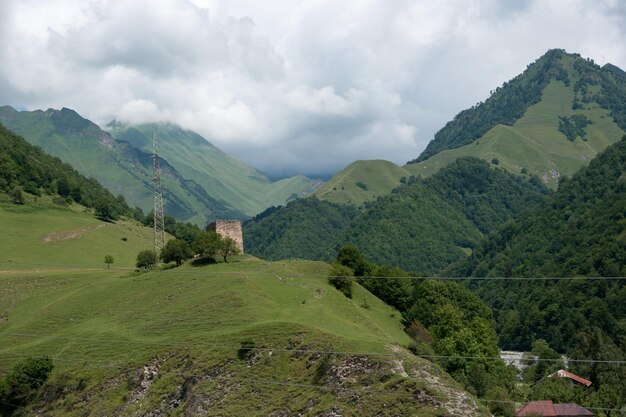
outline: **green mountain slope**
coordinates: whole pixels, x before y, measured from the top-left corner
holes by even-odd
[[[381,174],[380,163],[362,162],[357,173],[344,178],[341,172],[327,182],[336,190],[331,194],[317,192],[319,198],[341,203],[352,201],[358,204],[375,198],[374,194],[354,187],[355,183],[380,183],[376,195],[389,193],[399,182],[401,177],[413,175],[428,177],[460,157],[473,156],[489,161],[496,160],[499,166],[517,175],[538,175],[547,186],[556,189],[559,176],[571,176],[610,144],[617,142],[626,131],[626,73],[611,64],[600,67],[576,54],[568,54],[561,50],[551,50],[511,81],[496,89],[486,101],[461,112],[436,134],[435,138],[418,158],[404,166],[385,170],[383,175],[391,175],[383,184],[376,181]],[[576,118],[585,121],[576,129]]]
[[[385,266],[400,266],[408,270],[427,272],[434,272],[463,257],[478,243],[483,233],[489,232],[524,209],[542,200],[546,189],[536,182],[532,184],[500,169],[491,169],[487,163],[475,158],[466,158],[457,161],[426,180],[412,178],[388,195],[369,203],[357,214],[340,205],[309,199],[293,203],[252,219],[244,224],[244,235],[248,252],[274,259],[292,256],[322,259],[329,259],[340,245],[347,243],[355,244],[369,260]],[[331,228],[327,219],[339,219]],[[314,248],[308,252],[302,248]]]
[[[299,176],[273,181],[264,173],[224,153],[196,133],[184,130],[172,124],[148,124],[131,127],[113,123],[108,126],[114,138],[124,141],[145,152],[152,152],[152,135],[156,134],[159,141],[159,154],[173,166],[184,177],[201,184],[208,194],[218,196],[230,206],[235,207],[247,215],[252,216],[271,206],[283,204],[295,198],[306,196],[319,186],[319,181],[312,180],[303,176]]]
[[[139,150],[124,142],[114,140],[109,134],[101,130],[98,126],[69,109],[26,112],[18,112],[8,106],[0,107],[0,121],[10,129],[22,135],[30,142],[73,166],[83,175],[94,177],[114,193],[123,195],[130,204],[149,210],[152,206],[152,162],[150,154]],[[185,178],[162,158],[161,162],[165,209],[166,213],[179,219],[203,224],[210,218],[244,218],[242,213],[232,208],[222,201],[208,194],[205,189],[193,180]]]
[[[358,207],[366,201],[374,200],[379,196],[386,195],[394,188],[400,185],[400,181],[403,176],[407,178],[412,174],[405,169],[391,162],[382,160],[370,160],[366,161],[355,161],[336,174],[316,191],[315,195],[320,199],[339,204],[352,204]]]
[[[448,269],[451,274],[463,276],[548,277],[602,276],[607,277],[625,276],[626,270],[626,135],[621,141],[604,151],[585,168],[571,178],[560,183],[558,191],[549,196],[545,202],[525,212],[493,234],[475,250],[471,257]],[[503,346],[522,349],[530,346],[531,337],[542,338],[561,351],[572,346],[575,331],[596,326],[617,342],[623,335],[626,318],[626,286],[623,280],[592,280],[556,281],[548,280],[532,284],[506,280],[489,282],[476,288],[493,307],[497,315]],[[515,293],[515,297],[502,296]]]
[[[435,416],[442,415],[485,416],[490,414],[436,365],[406,351],[409,339],[391,308],[357,285],[352,301],[327,283],[328,264],[300,261],[271,263],[245,256],[231,262],[199,267],[189,266],[135,276],[111,272],[96,272],[11,276],[0,275],[0,302],[4,319],[0,323],[0,361],[4,370],[25,356],[50,356],[55,366],[48,381],[22,414],[59,416],[102,415],[130,416],[141,415],[354,415]]]

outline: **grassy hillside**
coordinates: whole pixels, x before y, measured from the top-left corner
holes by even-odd
[[[13,131],[21,135],[32,144],[39,146],[48,153],[71,165],[83,175],[95,178],[114,193],[123,195],[131,205],[138,206],[147,211],[152,207],[152,162],[150,153],[141,151],[124,142],[117,141],[93,123],[69,109],[26,112],[18,112],[8,106],[0,107],[0,121]],[[196,182],[182,175],[163,158],[161,163],[164,194],[165,212],[179,219],[203,224],[213,218],[240,218],[245,217],[241,212],[231,207],[222,200],[219,195],[209,195],[206,190]]]
[[[352,301],[327,284],[328,264],[304,261],[270,263],[246,256],[229,263],[195,267],[189,264],[177,269],[135,275],[101,272],[11,276],[0,275],[0,303],[2,307],[0,361],[3,370],[26,355],[50,355],[56,363],[51,377],[25,414],[34,415],[41,409],[49,416],[110,415],[294,415],[423,415],[489,415],[476,407],[476,401],[462,391],[437,366],[411,355],[403,348],[409,341],[399,322],[399,314],[357,285]],[[257,349],[240,351],[243,341]]]
[[[26,195],[26,205],[16,205],[10,202],[8,196],[0,194],[0,229],[3,235],[0,241],[0,273],[13,270],[36,269],[46,270],[64,268],[65,265],[93,268],[104,268],[104,255],[114,256],[113,268],[134,268],[136,254],[141,250],[152,248],[152,231],[132,220],[119,220],[114,223],[100,221],[94,217],[93,212],[86,211],[84,207],[76,205],[64,207],[52,204],[50,197],[39,197],[35,203],[33,196]]]
[[[489,161],[497,158],[499,166],[512,173],[521,174],[522,169],[541,178],[550,188],[556,188],[560,176],[570,177],[610,144],[616,142],[624,133],[609,115],[607,110],[602,109],[597,103],[588,103],[585,109],[571,110],[574,94],[573,89],[562,82],[554,80],[544,89],[541,102],[529,107],[524,116],[511,126],[496,125],[475,142],[455,149],[442,151],[420,163],[408,165],[406,169],[417,175],[428,176],[462,156],[470,155]],[[559,117],[583,113],[592,123],[586,127],[586,140],[578,138],[571,142],[559,129]]]
[[[109,126],[115,139],[128,142],[133,146],[146,152],[152,152],[152,135],[156,132],[159,142],[159,154],[186,178],[193,180],[202,186],[210,195],[217,196],[231,206],[250,216],[257,214],[271,206],[283,204],[292,199],[305,196],[314,190],[319,183],[303,176],[299,176],[273,181],[264,173],[226,154],[197,134],[170,124],[148,124],[131,127],[124,126],[113,123]]]
[[[374,200],[379,196],[388,194],[391,190],[399,185],[402,177],[408,177],[412,174],[405,169],[391,162],[382,160],[355,161],[336,174],[314,193],[319,199],[339,204],[352,204],[358,207],[366,201]]]

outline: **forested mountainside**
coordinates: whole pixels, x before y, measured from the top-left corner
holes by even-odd
[[[80,174],[69,165],[56,158],[45,153],[39,147],[31,145],[22,138],[0,124],[0,190],[10,195],[15,203],[24,204],[22,192],[38,196],[44,194],[59,196],[61,203],[75,202],[87,207],[93,208],[98,206],[105,207],[116,215],[131,215],[132,211],[126,203],[123,197],[116,197],[103,187],[93,178],[87,178]]]
[[[377,199],[358,212],[350,208],[309,199],[274,209],[245,223],[243,235],[249,252],[272,259],[291,257],[308,257],[318,259],[329,259],[325,254],[331,253],[344,243],[354,243],[367,258],[382,265],[399,266],[412,271],[434,272],[463,257],[467,251],[477,244],[481,236],[511,218],[520,211],[541,201],[547,191],[536,178],[532,183],[501,170],[490,168],[489,164],[476,158],[468,158],[460,160],[428,179],[411,178],[389,195]],[[329,224],[322,218],[338,219],[326,233],[320,233],[319,225]],[[305,251],[305,247],[316,248],[312,253]],[[299,215],[306,209],[306,215]]]
[[[576,54],[567,54],[564,50],[554,49],[549,51],[536,61],[528,66],[524,72],[495,90],[487,100],[459,113],[439,131],[435,135],[433,140],[413,163],[421,162],[446,149],[454,149],[473,142],[497,125],[511,126],[522,117],[530,105],[538,103],[546,86],[553,80],[561,81],[567,86],[572,84],[575,95],[571,110],[583,109],[588,103],[596,102],[611,115],[622,130],[626,130],[626,74],[618,68],[609,64],[602,68]],[[568,115],[564,115],[559,129],[572,141],[578,136],[585,140],[585,135],[567,134]],[[564,58],[573,58],[573,67],[568,69],[569,63]]]
[[[606,277],[607,279],[587,280],[542,280],[533,284],[512,280],[490,281],[476,287],[476,291],[492,304],[496,313],[503,347],[524,349],[529,347],[531,337],[544,339],[561,351],[569,347],[573,341],[571,335],[581,328],[594,327],[601,329],[616,342],[626,334],[626,287],[623,280],[609,279],[626,275],[626,135],[620,142],[610,147],[572,178],[561,180],[558,191],[547,197],[545,202],[520,214],[516,219],[489,235],[488,239],[476,248],[471,256],[448,269],[449,274],[463,276],[514,277]]]

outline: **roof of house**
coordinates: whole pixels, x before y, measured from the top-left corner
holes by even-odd
[[[588,387],[592,385],[592,382],[584,378],[578,376],[572,373],[562,369],[555,372],[556,373],[550,375],[550,377],[555,376],[572,379],[573,380],[579,383]]]
[[[579,417],[588,416],[593,416],[592,412],[574,403],[562,404],[554,404],[550,400],[546,401],[533,401],[527,404],[517,411],[516,414],[517,417],[536,415],[548,417],[573,416]]]

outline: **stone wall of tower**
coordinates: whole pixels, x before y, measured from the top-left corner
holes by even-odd
[[[218,220],[207,225],[206,231],[215,232],[223,237],[229,237],[235,241],[242,255],[244,252],[243,238],[241,221],[237,220]]]

